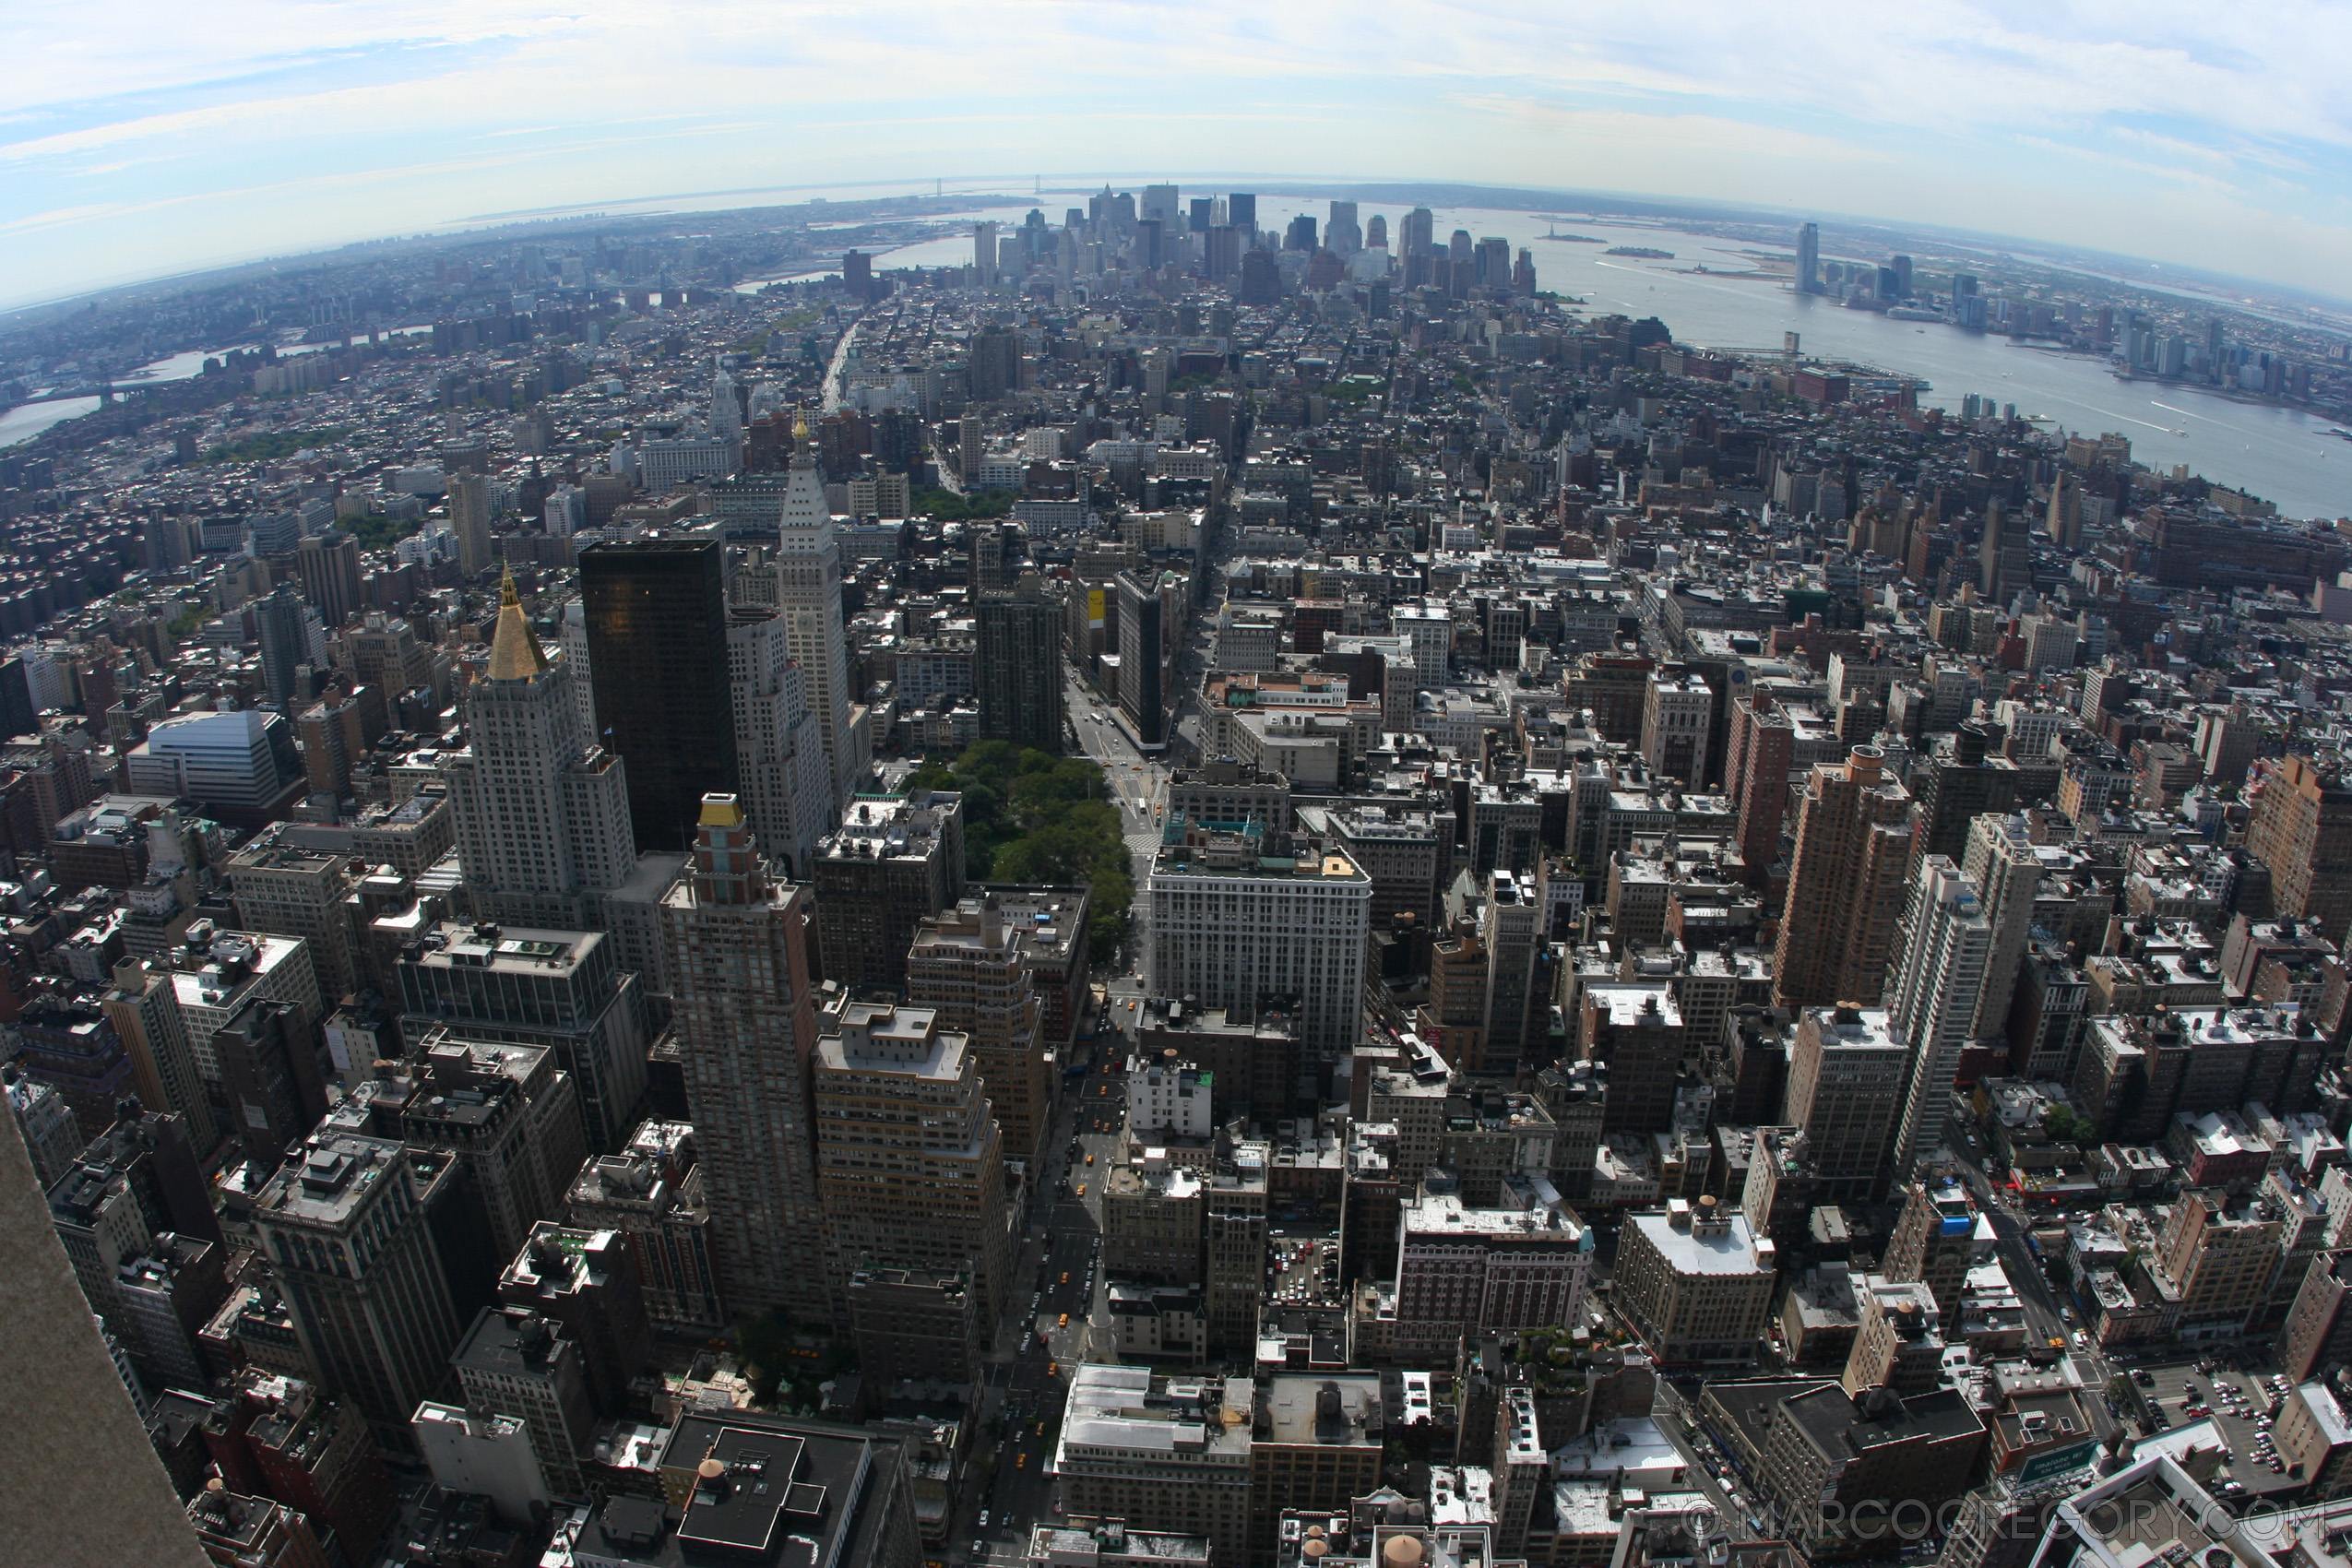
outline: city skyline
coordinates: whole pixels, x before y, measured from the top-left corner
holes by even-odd
[[[2319,6],[2273,6],[2263,25],[2187,7],[2090,8],[2020,17],[1970,5],[1895,15],[1812,9],[1795,22],[1703,5],[1632,16],[1481,15],[1421,5],[1328,16],[1310,6],[1267,17],[1224,6],[1026,12],[1023,30],[944,7],[883,24],[837,16],[814,31],[724,6],[662,28],[626,13],[416,4],[333,14],[264,1],[196,29],[160,6],[97,34],[45,21],[0,29],[27,67],[0,110],[0,232],[15,258],[0,284],[6,306],[200,267],[478,222],[484,215],[859,181],[910,191],[943,178],[1005,184],[972,164],[1067,179],[1074,148],[1098,167],[1353,171],[1330,178],[1488,181],[1950,225],[2332,291],[2352,228],[2352,124],[2332,96],[2329,65],[2351,43],[2343,15]]]
[[[1133,174],[859,186],[852,139],[922,89],[988,159],[1153,77],[1080,157],[1131,158],[1118,127],[1157,113],[1160,156],[1355,154],[1460,162],[1467,61],[1543,59],[1541,29],[1383,7],[1184,28],[1144,9],[956,15],[820,138],[766,135],[831,113],[837,77],[702,158],[664,143],[661,196],[600,211],[515,164],[451,165],[430,196],[492,224],[175,278],[0,319],[0,1311],[39,1421],[0,1440],[0,1535],[57,1562],[660,1568],[728,1561],[888,1568],[2352,1568],[2352,305],[2085,249],[1969,236],[1947,168],[2050,76],[1978,11],[1706,24],[1703,9],[1597,20],[1541,72],[1643,92],[1655,161],[1727,135],[1672,85],[1734,78],[1771,191],[1640,201],[1514,185]],[[469,92],[374,162],[336,130],[278,138],[285,177],[330,163],[395,224],[408,170],[567,80],[576,102],[630,106],[594,176],[627,187],[688,60],[708,99],[854,61],[889,18],[822,18],[782,66],[765,18],[484,15],[450,58],[300,63],[304,41],[362,26],[413,43],[448,24],[425,6],[341,21],[256,6],[214,18],[198,75],[267,28],[286,52],[219,105],[265,124],[298,76],[323,124],[342,74]],[[1857,222],[1796,186],[1849,165],[1837,136],[1909,167],[1929,221]],[[2180,89],[2140,56],[2069,59],[2068,114],[2112,134],[2121,94]],[[275,244],[313,220],[266,182],[207,213]],[[1493,180],[1591,136],[1526,121],[1478,160]],[[728,184],[742,148],[841,179],[794,194]],[[1913,109],[1879,108],[1931,34],[1957,67]],[[2107,1500],[2162,1493],[2178,1521],[2105,1532]],[[242,131],[188,157],[190,199],[243,156]],[[1932,164],[1886,127],[1942,115],[1956,139]],[[2261,255],[2275,237],[2208,207],[2192,227]],[[1846,105],[1796,147],[1760,120]],[[2084,221],[2133,193],[2077,178]],[[2135,48],[2195,30],[2153,11]],[[1699,43],[1626,54],[1679,21]],[[1578,182],[1641,172],[1596,152]]]

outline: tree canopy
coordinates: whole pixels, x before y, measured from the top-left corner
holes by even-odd
[[[913,512],[943,521],[956,521],[999,518],[1007,515],[1017,497],[1013,491],[997,488],[983,489],[962,494],[943,489],[928,488],[918,490],[911,498]]]
[[[244,461],[282,459],[299,451],[332,445],[350,434],[350,426],[334,426],[314,429],[268,432],[245,437],[234,443],[216,445],[203,458],[208,464]]]
[[[974,880],[1087,886],[1090,891],[1089,949],[1094,963],[1110,962],[1124,937],[1134,890],[1129,849],[1101,768],[1092,762],[991,740],[976,744],[951,761],[931,761],[909,778],[909,788],[955,790],[963,797],[968,876]]]

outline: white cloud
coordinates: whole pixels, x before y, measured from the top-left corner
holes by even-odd
[[[933,170],[1182,165],[1556,184],[1809,206],[2048,235],[2334,287],[2352,224],[2352,101],[2335,80],[2352,52],[2352,7],[2320,0],[2259,3],[1810,0],[1795,6],[1667,0],[1640,6],[1397,0],[1289,0],[1275,5],[1036,0],[994,5],[593,0],[559,10],[522,0],[226,0],[199,6],[125,0],[101,16],[19,7],[0,17],[0,42],[16,66],[0,83],[0,224],[36,232],[0,269],[0,297],[53,291],[143,245],[164,270],[190,256],[275,250],[500,210],[693,189],[921,175]],[[175,232],[142,235],[129,215],[173,205]],[[2219,231],[2198,208],[2227,208],[2236,227]]]

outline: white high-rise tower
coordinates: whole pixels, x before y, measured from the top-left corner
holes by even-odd
[[[709,419],[711,437],[729,442],[740,442],[745,434],[742,406],[738,399],[735,381],[723,367],[716,371],[712,386]]]
[[[788,864],[790,874],[804,876],[817,841],[837,820],[836,789],[818,721],[810,706],[807,671],[790,657],[787,616],[762,606],[737,606],[731,610],[728,638],[741,801],[754,832],[772,860]]]
[[[789,651],[806,674],[809,707],[815,713],[833,782],[835,803],[847,802],[870,756],[864,708],[853,703],[842,612],[840,559],[837,536],[811,441],[796,442],[780,521],[776,566],[778,608],[784,619]]]
[[[468,747],[446,761],[460,858],[478,908],[498,923],[566,930],[602,929],[598,895],[628,883],[637,864],[623,761],[598,743],[583,725],[567,662],[548,658],[525,618],[510,575],[502,584],[502,601],[485,671],[467,694]]]
[[[1907,1181],[1918,1158],[1942,1144],[1960,1055],[1968,1039],[1992,946],[1992,932],[1977,889],[1947,856],[1927,856],[1908,886],[1898,942],[1902,953],[1885,992],[1891,1034],[1910,1051],[1909,1077],[1892,1165],[1893,1181]]]
[[[2041,863],[2022,816],[1986,814],[1972,820],[1963,862],[1963,874],[1980,893],[1993,933],[1992,945],[1970,1030],[1974,1039],[2004,1034],[2016,980],[2032,926]]]

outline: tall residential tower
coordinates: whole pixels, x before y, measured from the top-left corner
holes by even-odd
[[[836,802],[846,803],[869,757],[865,709],[855,703],[843,624],[839,548],[812,443],[801,442],[795,445],[780,521],[776,567],[778,607],[785,620],[789,649],[807,675],[809,700],[832,771]]]
[[[1787,900],[1774,963],[1775,1001],[1784,1007],[1876,1003],[1883,983],[1909,852],[1911,799],[1901,784],[1883,774],[1883,754],[1877,747],[1855,746],[1845,764],[1815,764],[1803,796]]]
[[[688,1102],[713,1218],[725,1299],[732,1310],[757,1313],[783,1308],[803,1324],[831,1324],[837,1319],[828,1221],[816,1192],[811,1096],[812,1062],[817,1029],[807,962],[804,898],[799,887],[771,884],[740,802],[722,793],[704,802],[691,870],[662,901]]]

